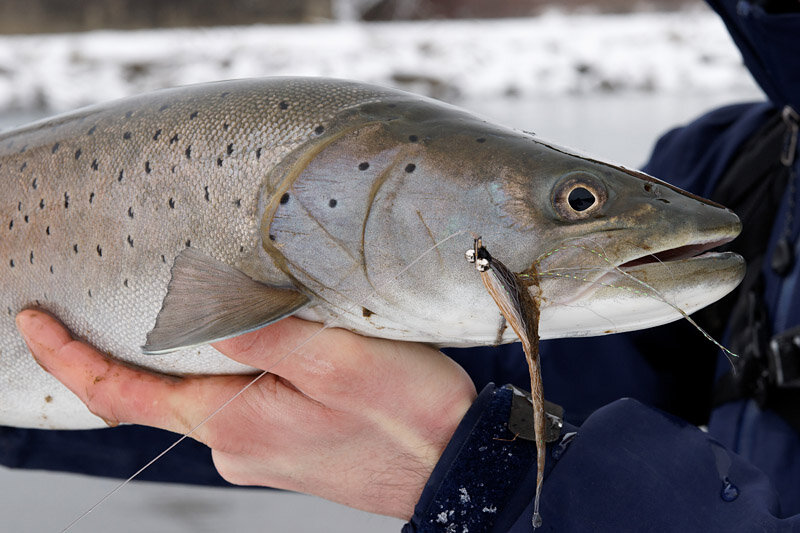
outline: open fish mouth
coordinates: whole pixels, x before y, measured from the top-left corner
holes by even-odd
[[[576,281],[572,284],[563,280],[558,281],[572,286],[573,294],[567,301],[554,302],[541,308],[541,339],[569,336],[594,336],[653,327],[677,320],[718,300],[734,289],[745,276],[745,261],[737,253],[713,251],[719,246],[728,242],[732,238],[719,238],[680,246],[642,255],[616,265],[608,264],[603,268],[605,272],[593,280]]]
[[[698,259],[707,254],[716,254],[712,250],[731,241],[733,238],[722,238],[715,240],[689,244],[653,253],[649,253],[640,257],[622,263],[617,267],[623,270],[651,263],[666,263],[685,260]]]

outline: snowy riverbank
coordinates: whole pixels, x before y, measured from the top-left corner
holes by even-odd
[[[455,21],[400,23],[288,25],[184,30],[168,30],[0,37],[0,111],[44,109],[59,111],[162,87],[229,78],[280,75],[319,75],[359,79],[400,87],[458,103],[466,100],[619,93],[665,93],[688,94],[750,91],[754,86],[720,20],[707,9],[695,8],[688,12],[611,15],[565,15],[554,13],[535,18],[485,21]]]

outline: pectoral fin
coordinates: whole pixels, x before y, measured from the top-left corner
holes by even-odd
[[[147,342],[141,349],[148,354],[159,354],[221,340],[254,330],[286,317],[309,303],[309,298],[294,288],[271,286],[254,280],[238,270],[192,248],[187,248],[176,257],[172,270],[172,277],[154,327],[147,335]]]

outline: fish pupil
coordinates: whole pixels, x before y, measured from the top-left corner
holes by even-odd
[[[583,187],[576,187],[568,194],[568,204],[576,211],[581,212],[587,210],[595,203],[596,199],[593,193]]]

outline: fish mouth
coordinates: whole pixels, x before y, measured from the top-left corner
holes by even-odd
[[[541,308],[540,333],[541,339],[602,335],[652,327],[671,322],[694,312],[722,298],[738,286],[745,274],[745,261],[737,253],[715,250],[733,239],[717,235],[708,240],[686,244],[640,255],[618,264],[606,265],[605,272],[593,280],[576,280],[572,284],[562,278],[559,283],[567,283],[567,297],[560,300],[551,299]]]
[[[711,251],[732,241],[733,237],[727,237],[708,241],[693,243],[646,254],[620,264],[616,267],[624,271],[632,268],[654,263],[662,264],[666,263],[700,258],[705,255],[719,253]]]

